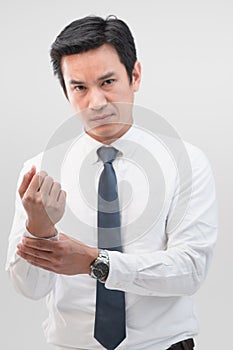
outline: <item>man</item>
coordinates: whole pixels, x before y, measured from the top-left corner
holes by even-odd
[[[137,59],[133,37],[125,23],[114,17],[102,18],[93,16],[74,21],[63,30],[52,45],[51,54],[54,70],[73,109],[77,113],[84,127],[84,134],[71,145],[62,165],[61,184],[53,179],[47,168],[43,168],[45,155],[40,155],[27,162],[20,176],[15,218],[10,237],[7,268],[14,284],[19,291],[30,298],[36,299],[47,296],[49,316],[43,327],[48,341],[62,349],[117,349],[138,350],[194,349],[193,337],[199,332],[191,296],[200,286],[206,276],[216,238],[216,205],[214,183],[208,160],[198,148],[186,143],[178,149],[176,161],[162,141],[136,126],[133,119],[133,108],[134,94],[139,88],[141,76],[141,66]],[[177,138],[167,137],[173,151],[179,143]],[[70,221],[71,212],[78,222]],[[58,153],[51,158],[54,163]],[[142,174],[147,171],[148,179]]]

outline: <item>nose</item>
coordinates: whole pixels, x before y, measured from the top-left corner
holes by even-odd
[[[89,92],[89,102],[88,107],[93,110],[99,110],[103,108],[107,103],[107,101],[106,97],[104,93],[100,88],[96,87],[95,88],[93,87]]]

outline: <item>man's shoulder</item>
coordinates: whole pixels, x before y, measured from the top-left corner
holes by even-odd
[[[198,174],[200,169],[201,171],[205,170],[209,172],[211,171],[211,165],[209,160],[204,151],[200,147],[180,138],[172,137],[166,137],[168,136],[162,138],[163,142],[168,154],[169,154],[175,164],[177,170],[185,174],[189,173]]]
[[[183,143],[184,145],[190,160],[192,167],[198,167],[209,166],[210,164],[209,160],[205,153],[200,147],[193,144],[189,142],[185,141],[183,141]]]

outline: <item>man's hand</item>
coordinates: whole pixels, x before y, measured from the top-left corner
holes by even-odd
[[[71,275],[82,274],[89,274],[91,264],[98,256],[99,252],[97,248],[93,248],[85,245],[79,241],[64,234],[60,234],[58,241],[47,240],[24,237],[21,243],[17,245],[18,249],[17,254],[33,265],[59,274]]]
[[[54,236],[56,232],[54,225],[62,218],[65,209],[66,193],[61,189],[61,185],[53,180],[46,172],[42,171],[36,174],[36,168],[34,166],[29,172],[25,174],[19,189],[19,194],[22,200],[23,205],[28,215],[27,228],[30,233],[41,238],[48,238]]]

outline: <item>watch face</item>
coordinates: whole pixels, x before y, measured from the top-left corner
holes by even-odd
[[[97,279],[100,279],[106,276],[107,276],[107,275],[109,271],[109,269],[108,265],[103,262],[99,262],[93,269],[93,272]]]

